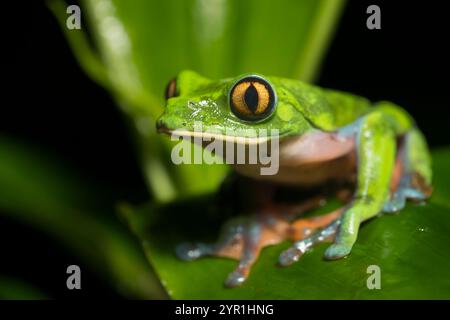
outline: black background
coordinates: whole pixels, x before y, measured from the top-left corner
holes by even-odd
[[[87,175],[124,190],[120,196],[140,201],[145,199],[145,188],[133,152],[133,146],[127,136],[124,121],[109,95],[89,79],[79,68],[53,16],[41,1],[15,1],[8,5],[2,3],[1,27],[2,37],[2,90],[0,120],[1,132],[42,147],[44,153],[49,150]],[[370,1],[350,0],[347,6],[322,69],[319,85],[353,92],[375,100],[390,100],[406,108],[413,115],[433,148],[449,144],[448,61],[449,56],[447,23],[449,12],[444,9],[444,1],[413,2],[409,1]],[[83,288],[80,292],[68,291],[65,286],[66,267],[71,264],[83,264],[55,240],[40,232],[0,215],[0,275],[10,275],[35,285],[54,297],[118,297],[112,288],[96,276],[83,269]],[[369,4],[379,4],[382,14],[382,30],[368,30],[366,26],[366,9]]]

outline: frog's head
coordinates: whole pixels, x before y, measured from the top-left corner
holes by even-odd
[[[256,75],[244,75],[233,79],[213,80],[203,77],[192,71],[183,71],[168,84],[166,91],[166,107],[164,112],[157,123],[158,131],[173,134],[175,130],[179,135],[188,136],[195,136],[200,133],[205,136],[227,140],[227,138],[244,138],[248,140],[257,139],[262,128],[270,136],[273,129],[277,129],[280,137],[299,135],[311,129],[311,126],[300,111],[297,101],[292,95],[279,78],[267,77]]]

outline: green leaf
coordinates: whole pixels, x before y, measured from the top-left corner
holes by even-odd
[[[56,238],[84,262],[125,296],[144,298],[162,297],[158,283],[136,244],[116,218],[114,204],[101,196],[110,193],[108,187],[81,176],[75,169],[64,165],[56,158],[45,153],[42,149],[25,144],[13,139],[0,136],[0,213],[8,215],[12,218],[40,229]]]
[[[137,133],[136,138],[143,171],[153,196],[157,201],[168,201],[179,196],[209,192],[215,189],[226,173],[226,167],[201,165],[176,167],[166,160],[171,145],[166,137],[156,136],[154,126],[155,120],[163,111],[163,94],[166,83],[183,69],[192,69],[211,78],[222,78],[250,72],[289,77],[312,81],[319,70],[320,63],[343,7],[345,0],[280,0],[275,4],[270,0],[161,0],[157,1],[139,0],[86,0],[82,2],[83,27],[88,26],[93,43],[89,43],[85,30],[67,30],[65,23],[67,16],[64,1],[49,1],[49,6],[57,18],[80,64],[91,77],[111,92],[124,112],[131,117]]]
[[[143,104],[155,110],[152,114],[158,116],[162,111],[162,94],[167,81],[183,69],[192,69],[211,78],[221,78],[251,72],[296,78],[311,82],[318,69],[321,58],[343,7],[344,0],[279,0],[275,6],[271,0],[186,0],[181,2],[177,0],[155,1],[85,0],[84,4],[99,54],[90,53],[85,42],[80,41],[80,32],[66,32],[66,36],[73,39],[74,51],[77,55],[88,56],[87,63],[82,64],[87,70],[92,66],[98,69],[97,63],[92,63],[94,55],[101,57],[112,84],[133,102],[136,97],[144,97]],[[61,12],[57,17],[66,18],[65,12]]]
[[[43,293],[39,290],[32,286],[20,280],[16,279],[10,277],[0,276],[0,299],[3,300],[41,300],[48,299],[48,296]]]
[[[442,148],[434,151],[432,160],[434,170],[433,175],[434,179],[433,184],[434,190],[432,199],[433,203],[438,204],[444,207],[450,207],[450,201],[449,197],[450,193],[450,184],[447,177],[450,177],[450,168],[449,164],[450,154],[450,149],[446,148]]]
[[[366,222],[361,228],[358,240],[350,256],[338,261],[324,261],[322,257],[327,244],[320,245],[302,257],[298,263],[286,268],[277,267],[278,256],[290,243],[285,243],[264,249],[249,278],[242,287],[230,289],[224,288],[223,283],[226,277],[236,266],[236,261],[220,258],[205,258],[197,261],[185,262],[178,260],[174,253],[175,245],[180,242],[201,240],[210,241],[215,239],[224,220],[212,209],[212,197],[197,198],[162,206],[149,205],[136,211],[128,207],[122,209],[131,227],[141,240],[147,256],[172,297],[178,299],[450,299],[450,252],[449,248],[450,238],[450,205],[448,179],[448,164],[450,160],[450,148],[433,152],[436,192],[426,205],[409,204],[399,214],[382,216]],[[381,268],[381,290],[369,290],[365,284],[369,276],[367,269],[372,264]]]

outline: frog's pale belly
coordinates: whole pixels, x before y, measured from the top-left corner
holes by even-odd
[[[289,139],[280,143],[279,152],[279,169],[277,174],[273,175],[261,175],[261,165],[247,164],[243,164],[234,165],[234,169],[241,174],[256,179],[270,181],[285,184],[291,184],[303,186],[312,186],[321,184],[329,180],[338,179],[349,179],[353,177],[356,170],[355,137],[343,137],[336,133],[329,133],[317,131]]]

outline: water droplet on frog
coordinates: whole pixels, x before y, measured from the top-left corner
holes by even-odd
[[[188,108],[193,109],[195,109],[195,103],[191,101],[188,101],[188,106],[187,104]]]

